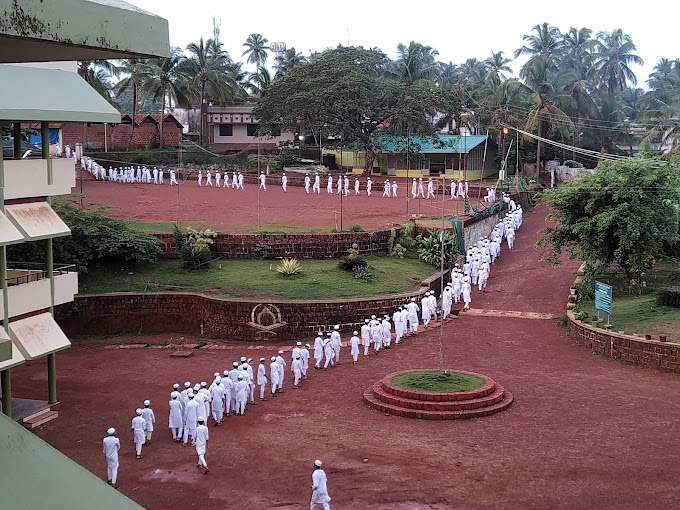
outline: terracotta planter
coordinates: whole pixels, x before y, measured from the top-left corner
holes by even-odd
[[[575,303],[576,297],[576,296],[572,294],[572,295],[569,296],[568,301],[570,303]]]
[[[651,334],[645,334],[645,339],[647,340],[651,340],[652,336],[651,338]]]
[[[660,334],[659,337],[660,342],[666,342],[667,340],[667,335],[665,334]]]

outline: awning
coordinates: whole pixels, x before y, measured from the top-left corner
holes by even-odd
[[[5,215],[0,211],[0,246],[14,244],[19,243],[24,241],[24,237],[19,231]]]
[[[14,344],[26,359],[31,360],[68,348],[71,345],[69,340],[54,320],[51,314],[46,312],[9,323],[10,336]]]
[[[9,352],[9,356],[4,356],[0,357],[0,371],[11,368],[20,364],[24,363],[25,359],[21,352],[16,347],[12,345],[12,341],[5,331],[4,328],[0,327],[0,350],[5,351],[8,346],[11,350]],[[8,358],[3,360],[3,357]]]
[[[0,96],[0,120],[11,121],[54,121],[77,122],[120,123],[120,113],[76,73],[54,69],[48,69],[1,64],[0,69],[0,82],[3,90]]]
[[[68,235],[71,233],[69,228],[46,202],[34,202],[11,205],[5,207],[6,214],[27,241],[32,241]]]
[[[0,1],[0,62],[27,62],[76,61],[106,59],[119,59],[139,57],[167,57],[169,53],[169,30],[167,20],[120,0],[61,0],[57,1],[31,0],[11,1]]]

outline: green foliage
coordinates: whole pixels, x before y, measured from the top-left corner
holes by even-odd
[[[368,265],[356,265],[351,269],[355,277],[360,279],[367,280],[372,278],[373,274],[372,268]]]
[[[338,268],[344,270],[349,271],[353,271],[355,267],[360,266],[366,266],[367,263],[363,257],[359,254],[359,248],[357,243],[353,243],[351,247],[348,250],[348,255],[344,257],[338,261]]]
[[[458,253],[458,249],[453,235],[447,231],[433,231],[428,229],[429,236],[420,239],[419,244],[418,255],[420,259],[437,267],[441,267],[442,237],[444,246],[444,264],[445,268],[452,265],[455,257]]]
[[[284,276],[290,276],[298,274],[302,269],[300,264],[297,259],[291,259],[285,258],[280,261],[277,267],[277,272]]]
[[[579,284],[577,284],[573,287],[576,289],[580,299],[590,300],[594,299],[595,293],[595,285],[596,277],[590,273],[586,273],[583,278],[582,282]]]
[[[350,232],[363,232],[364,230],[361,226],[357,224],[354,224],[350,226],[348,230]]]
[[[575,316],[578,320],[586,322],[590,319],[590,315],[587,311],[583,310],[579,310],[579,311],[575,313]]]
[[[255,247],[254,251],[259,254],[261,258],[266,258],[267,254],[271,250],[271,246],[265,243],[257,243]]]
[[[660,290],[657,296],[656,303],[660,305],[677,308],[680,308],[680,287],[667,287]]]
[[[198,231],[188,227],[188,234],[186,238],[176,223],[173,232],[175,240],[182,264],[182,268],[192,270],[203,269],[207,268],[212,258],[211,247],[217,235],[217,233],[209,229],[202,230]]]
[[[390,232],[390,236],[388,239],[387,248],[388,246],[388,254],[393,257],[403,258],[405,253],[406,253],[406,249],[399,243],[395,243],[396,237],[396,228],[391,228]]]
[[[119,261],[155,262],[162,253],[160,243],[156,237],[134,230],[123,220],[103,215],[109,208],[99,207],[91,211],[76,207],[75,202],[57,197],[51,205],[71,230],[71,235],[53,239],[53,257],[55,262],[76,264],[80,272],[87,272],[94,264]],[[32,262],[44,262],[44,244],[34,242],[8,246],[7,251],[9,260]]]
[[[407,222],[403,227],[397,239],[398,244],[402,246],[405,250],[414,249],[417,245],[417,241],[415,237],[415,231],[416,225],[412,222]]]
[[[549,217],[555,223],[539,232],[544,235],[537,244],[543,258],[555,264],[559,264],[562,250],[566,251],[571,258],[579,258],[596,267],[606,267],[615,262],[624,270],[631,283],[636,283],[654,263],[664,245],[674,245],[680,238],[680,174],[677,169],[678,157],[667,161],[640,156],[630,161],[624,161],[600,163],[594,176],[587,174],[577,181],[545,193],[547,202],[551,209]]]
[[[571,160],[565,160],[562,165],[572,168],[584,168],[583,164],[577,161]]]
[[[568,321],[566,313],[561,315],[554,318],[554,320],[560,325],[564,327],[566,327]]]
[[[426,371],[410,371],[399,374],[391,378],[391,382],[396,386],[407,389],[429,392],[457,392],[470,391],[481,387],[485,384],[485,380],[478,376],[461,372],[449,371],[442,372],[433,370]]]

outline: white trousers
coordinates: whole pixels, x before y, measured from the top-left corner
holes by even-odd
[[[364,356],[368,356],[369,353],[370,343],[366,343],[365,345],[364,343]]]
[[[152,434],[153,431],[146,431],[145,436],[146,434],[146,440],[149,441],[151,440]]]
[[[319,358],[315,358],[315,365],[317,368],[320,367],[323,360],[323,356]]]
[[[214,420],[219,423],[220,422],[223,420],[224,412],[223,410],[216,411],[214,407],[213,406],[212,415]]]
[[[193,440],[195,436],[195,428],[191,429],[185,427],[183,431],[183,443],[188,443],[189,436],[191,437],[193,442]]]
[[[310,510],[314,510],[318,508],[322,508],[324,510],[330,510],[330,507],[328,503],[314,503],[312,502],[310,506]]]
[[[137,455],[141,455],[143,443],[135,443],[136,453]]]
[[[358,358],[358,354],[353,354],[352,357],[354,362],[357,362]]]
[[[418,320],[416,319],[409,318],[408,320],[410,328],[410,331],[413,333],[417,333],[418,329]]]
[[[173,441],[175,439],[181,438],[182,434],[181,429],[176,427],[172,427],[171,429],[173,437]]]
[[[237,400],[236,403],[236,413],[237,415],[242,414],[245,412],[246,405],[246,401],[244,400]]]
[[[265,398],[265,394],[266,384],[262,384],[261,386],[260,384],[260,399],[264,399]]]
[[[205,458],[205,454],[198,454],[198,464],[206,468],[208,467]]]
[[[302,375],[301,371],[298,371],[294,372],[294,385],[297,386],[298,386],[300,379]]]
[[[119,467],[119,463],[117,459],[115,460],[111,459],[107,459],[107,479],[114,485],[116,484],[118,468]]]
[[[324,369],[328,367],[328,366],[330,363],[333,367],[334,365],[333,358],[333,354],[331,353],[330,355],[326,355],[326,357],[324,365]]]

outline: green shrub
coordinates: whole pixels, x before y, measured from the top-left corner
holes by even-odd
[[[106,216],[103,213],[111,209],[107,207],[98,207],[92,211],[76,207],[75,201],[62,198],[55,198],[52,207],[71,230],[71,235],[57,238],[53,242],[53,260],[58,263],[76,264],[80,272],[87,272],[94,264],[121,261],[155,262],[163,252],[159,240],[154,236],[132,229],[126,221]],[[45,259],[44,243],[21,243],[7,247],[7,259],[15,261],[44,263]]]
[[[373,275],[371,266],[366,265],[358,265],[353,267],[352,271],[353,271],[355,278],[358,278],[366,280],[370,279]]]
[[[300,264],[297,259],[291,258],[292,259],[285,258],[280,261],[277,267],[277,271],[284,276],[290,276],[298,274],[302,269]]]
[[[563,163],[563,165],[571,168],[584,168],[584,165],[574,160],[565,160]]]
[[[397,239],[398,244],[407,250],[416,248],[417,242],[415,236],[415,224],[412,222],[407,222],[403,227]]]
[[[364,230],[361,226],[357,224],[353,224],[353,225],[349,227],[348,231],[353,232],[363,232]]]
[[[577,292],[581,299],[590,300],[594,299],[595,293],[595,282],[596,278],[591,274],[587,273],[583,278],[582,282],[574,286]]]
[[[420,239],[419,244],[418,255],[420,259],[437,267],[441,267],[442,239],[444,246],[444,266],[448,267],[452,265],[455,257],[458,253],[458,249],[453,235],[449,232],[444,230],[436,231],[428,230],[429,236]]]
[[[182,268],[192,270],[207,268],[212,258],[211,246],[218,234],[210,229],[199,231],[189,228],[187,237],[182,233],[177,224],[175,224],[173,230],[175,240],[182,264]]]
[[[658,294],[656,300],[656,304],[676,308],[680,307],[680,287],[669,287],[661,289]]]
[[[261,258],[266,258],[267,254],[271,250],[271,246],[265,243],[257,243],[255,247],[254,251],[259,254]]]
[[[360,266],[367,266],[367,263],[360,254],[359,251],[358,244],[354,242],[348,251],[348,255],[344,257],[338,261],[338,268],[344,270],[349,271],[353,271],[355,267]]]
[[[404,258],[404,254],[405,254],[407,250],[399,244],[397,244],[393,246],[393,247],[389,254],[389,255],[393,257]]]

